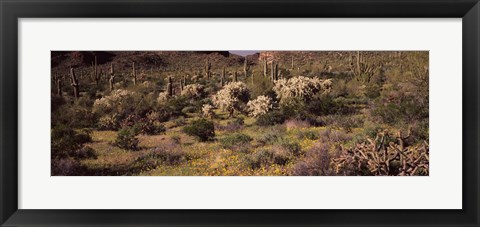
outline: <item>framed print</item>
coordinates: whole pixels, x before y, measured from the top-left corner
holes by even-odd
[[[359,226],[479,226],[478,106],[479,6],[477,1],[289,1],[144,1],[2,1],[0,101],[1,226],[57,225],[142,226],[218,225]]]

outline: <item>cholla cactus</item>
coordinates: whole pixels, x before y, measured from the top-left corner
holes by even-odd
[[[186,85],[181,92],[181,95],[190,98],[198,98],[203,96],[204,94],[204,86],[199,84],[189,84],[191,85]]]
[[[111,95],[103,97],[103,98],[95,100],[93,107],[93,111],[96,112],[109,112],[122,111],[117,109],[123,107],[121,106],[126,106],[131,105],[132,101],[134,97],[135,93],[127,90],[121,89],[117,89],[119,90],[114,90],[111,94]]]
[[[241,82],[230,82],[221,89],[213,98],[213,102],[215,106],[229,112],[229,117],[233,116],[234,110],[239,110],[241,102],[246,102],[249,97],[249,92],[247,88],[245,83]]]
[[[259,96],[254,100],[250,100],[247,104],[248,111],[250,116],[253,117],[257,117],[265,114],[273,108],[272,101],[270,97],[266,96]]]
[[[326,90],[327,84],[330,88],[333,82],[329,79],[323,81],[317,78],[311,78],[300,76],[299,77],[295,77],[288,79],[282,79],[275,81],[275,85],[273,89],[279,99],[281,103],[290,102],[295,98],[299,98],[302,100],[306,101],[312,98],[316,94],[322,90]]]
[[[210,118],[214,119],[215,114],[213,110],[214,110],[214,106],[213,106],[209,104],[204,104],[202,107],[202,113],[203,117]]]
[[[157,102],[161,104],[166,102],[171,96],[167,93],[169,92],[160,92],[157,99]]]

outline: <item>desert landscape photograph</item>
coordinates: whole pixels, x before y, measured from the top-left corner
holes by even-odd
[[[51,176],[429,176],[429,51],[287,51],[253,50],[166,51],[51,51]]]

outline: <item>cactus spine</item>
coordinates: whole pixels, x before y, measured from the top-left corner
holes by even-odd
[[[110,70],[110,77],[109,79],[110,91],[113,91],[113,87],[114,81],[115,76],[113,63],[111,63]]]
[[[71,85],[73,88],[74,94],[74,96],[77,100],[79,97],[79,85],[78,80],[75,75],[74,69],[71,66],[70,68],[71,84]]]
[[[133,62],[132,69],[132,77],[133,85],[135,86],[137,82],[137,78],[136,71],[135,62]]]

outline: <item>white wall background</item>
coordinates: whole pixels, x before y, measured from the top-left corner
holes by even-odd
[[[461,209],[462,105],[461,99],[462,53],[461,19],[19,19],[19,149],[19,209],[133,209],[190,208],[200,209],[215,208],[257,208],[282,209],[286,208],[345,209],[388,209],[392,208],[441,209]],[[426,50],[430,51],[430,176],[426,177],[50,177],[50,50]],[[395,201],[385,201],[394,194]]]

